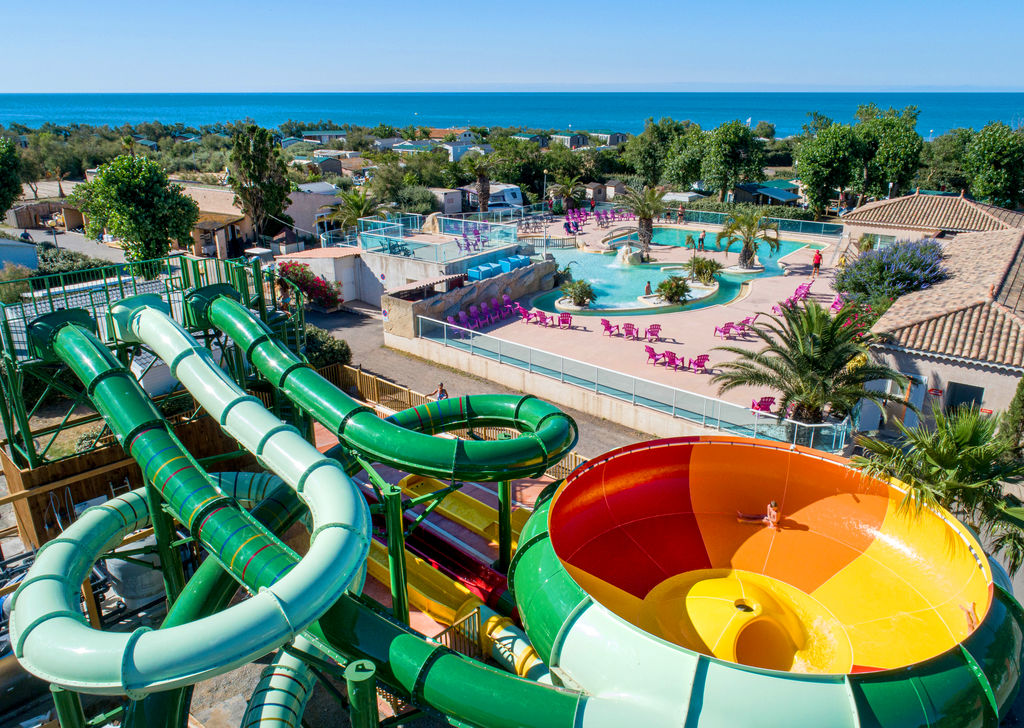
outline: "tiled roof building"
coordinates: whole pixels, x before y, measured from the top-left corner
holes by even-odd
[[[911,230],[928,232],[932,234],[995,231],[1016,228],[1024,228],[1024,213],[1012,211],[978,202],[964,196],[932,195],[916,193],[910,195],[868,203],[842,216],[844,224],[901,230]]]

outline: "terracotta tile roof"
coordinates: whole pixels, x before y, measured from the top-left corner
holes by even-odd
[[[870,224],[877,226],[932,231],[965,232],[1002,230],[1012,228],[1024,228],[1024,214],[981,203],[962,196],[923,195],[916,193],[889,200],[881,200],[864,205],[844,215],[842,219],[844,223]]]
[[[278,256],[274,259],[331,258],[342,258],[354,256],[359,256],[361,252],[359,248],[348,246],[337,246],[339,247],[316,248]]]
[[[989,233],[975,233],[959,235],[944,245],[950,278],[927,289],[908,294],[896,300],[890,308],[876,323],[872,330],[881,336],[883,345],[1016,367],[1024,366],[1024,228]]]

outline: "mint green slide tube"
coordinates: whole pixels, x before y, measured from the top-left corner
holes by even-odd
[[[293,429],[280,422],[233,384],[213,362],[212,356],[162,312],[163,302],[156,297],[120,311],[124,338],[134,331],[152,346],[213,416],[295,490],[310,510],[314,524],[309,553],[296,565],[294,555],[232,500],[221,493],[177,446],[159,414],[138,384],[92,333],[73,322],[72,310],[49,315],[29,329],[38,346],[69,363],[117,437],[161,493],[172,513],[193,532],[204,547],[255,595],[225,611],[182,626],[123,634],[99,632],[86,625],[76,605],[79,586],[97,557],[116,544],[146,510],[135,497],[90,510],[61,537],[44,547],[13,601],[11,632],[16,656],[31,673],[63,687],[84,692],[141,696],[149,692],[189,684],[248,662],[295,638],[362,576],[368,548],[369,513],[362,496],[336,463],[322,456]]]
[[[219,285],[195,290],[186,300],[197,319],[223,331],[244,350],[248,361],[288,398],[337,435],[340,441],[370,460],[410,472],[442,478],[490,481],[536,476],[568,454],[578,441],[578,431],[573,419],[555,407],[530,395],[474,395],[447,399],[411,408],[382,421],[371,409],[348,396],[317,373],[273,337],[272,331]],[[507,440],[479,441],[429,437],[435,433],[472,426],[508,427],[519,431],[521,436]]]

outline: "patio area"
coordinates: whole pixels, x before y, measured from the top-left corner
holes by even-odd
[[[772,393],[756,389],[738,389],[720,395],[709,374],[649,362],[645,347],[649,346],[659,353],[670,351],[687,363],[702,354],[708,354],[711,370],[734,357],[727,352],[715,351],[716,346],[730,345],[754,349],[760,348],[760,340],[749,334],[725,339],[715,335],[715,328],[727,322],[736,322],[760,314],[770,314],[774,305],[792,295],[797,287],[811,281],[812,249],[802,248],[782,259],[789,275],[753,279],[746,283],[738,298],[731,303],[669,313],[613,317],[608,320],[621,331],[626,322],[636,325],[642,337],[646,328],[656,323],[661,326],[661,341],[634,340],[605,333],[599,316],[573,315],[573,328],[561,328],[527,323],[518,318],[510,318],[482,329],[482,333],[507,341],[703,395],[749,407],[751,400]],[[824,265],[822,272],[811,286],[809,298],[827,306],[835,296],[831,287],[832,271]],[[693,252],[684,248],[652,246],[652,261],[668,265],[678,264],[690,258]],[[738,246],[729,253],[707,251],[700,254],[719,260],[725,265],[736,265]],[[825,249],[822,254],[826,262],[831,256],[831,249]],[[529,309],[531,301],[523,299],[522,304]],[[711,233],[706,244],[713,246]]]

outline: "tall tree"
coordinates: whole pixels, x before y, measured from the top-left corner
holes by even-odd
[[[288,201],[291,185],[288,180],[286,167],[270,131],[253,124],[249,124],[235,131],[232,138],[232,147],[229,159],[229,182],[235,194],[235,201],[252,220],[257,235],[261,235],[268,218],[281,218]]]
[[[665,190],[660,188],[652,187],[646,187],[642,190],[629,190],[623,200],[625,207],[630,210],[637,216],[638,226],[638,236],[642,261],[650,258],[650,247],[653,237],[653,219],[664,213],[666,209],[666,204],[664,200]]]
[[[34,199],[38,199],[38,182],[45,177],[46,173],[43,166],[34,150],[30,149],[24,149],[21,154],[21,163],[20,168],[21,180],[32,191]]]
[[[704,140],[701,170],[702,178],[705,184],[718,190],[719,201],[724,201],[726,194],[742,181],[759,181],[764,178],[763,167],[763,144],[746,125],[738,121],[732,121],[723,124],[710,131]]]
[[[0,218],[2,218],[20,196],[22,191],[21,160],[11,140],[5,137],[0,137]]]
[[[721,364],[712,381],[718,384],[720,393],[739,387],[766,388],[780,393],[779,411],[786,412],[792,407],[792,419],[808,423],[821,423],[827,411],[839,418],[849,414],[862,398],[879,403],[901,400],[885,392],[864,389],[866,384],[878,380],[889,380],[905,385],[905,377],[889,367],[877,363],[870,357],[866,332],[861,324],[849,322],[843,312],[833,318],[819,303],[811,301],[803,305],[783,308],[782,317],[769,316],[770,323],[756,324],[751,331],[764,342],[764,347],[757,352],[737,347],[723,347],[719,349],[736,355],[735,360]]]
[[[968,150],[976,133],[971,129],[956,128],[924,144],[921,162],[921,168],[918,173],[918,183],[925,188],[954,191],[971,189],[971,175],[967,167],[968,159]]]
[[[328,209],[333,211],[325,217],[329,220],[338,223],[341,228],[345,229],[356,226],[360,218],[373,217],[378,216],[383,208],[382,204],[368,194],[366,190],[355,190],[347,192],[341,192],[337,195],[340,201],[337,205],[326,206],[320,209]]]
[[[778,227],[776,223],[771,223],[755,211],[743,213],[734,213],[727,221],[716,237],[717,242],[725,241],[725,250],[728,251],[734,243],[739,242],[742,246],[739,254],[738,265],[743,268],[753,268],[756,262],[755,257],[761,243],[767,244],[774,253],[779,249]]]
[[[485,155],[472,152],[465,156],[463,162],[476,179],[476,187],[479,203],[479,212],[488,212],[490,196],[490,189],[491,159]]]
[[[567,177],[557,177],[549,189],[549,194],[554,198],[561,198],[563,206],[567,209],[573,209],[584,193],[584,189],[578,176],[569,176]]]
[[[199,215],[198,204],[184,192],[182,186],[169,183],[167,175],[157,162],[145,157],[123,155],[100,167],[93,181],[77,185],[69,201],[83,212],[87,220],[86,234],[95,238],[105,230],[122,240],[128,261],[140,261],[158,258],[167,254],[172,240],[187,241]]]
[[[1024,204],[1024,133],[1019,129],[1015,131],[1001,121],[986,125],[976,134],[967,148],[967,167],[972,177],[971,191],[975,196],[1001,206],[1015,208]]]
[[[909,106],[900,111],[892,108],[883,111],[873,104],[859,106],[856,115],[858,122],[854,127],[861,146],[861,174],[854,182],[853,187],[861,196],[861,203],[864,196],[883,197],[890,194],[897,195],[908,189],[918,170],[924,142],[915,129],[919,112],[917,107]]]
[[[647,118],[643,132],[628,139],[624,146],[623,158],[626,163],[633,167],[646,186],[655,186],[661,181],[665,163],[669,156],[669,151],[675,139],[692,125],[689,121],[679,122],[667,117],[655,122],[653,118]]]
[[[850,184],[858,164],[858,147],[857,138],[850,126],[833,123],[804,138],[797,148],[797,171],[804,186],[810,209],[818,217],[823,215],[833,191],[843,189]]]
[[[690,126],[676,137],[670,147],[663,171],[664,180],[683,189],[690,189],[701,177],[701,169],[703,149],[703,141],[706,134],[695,124]]]

